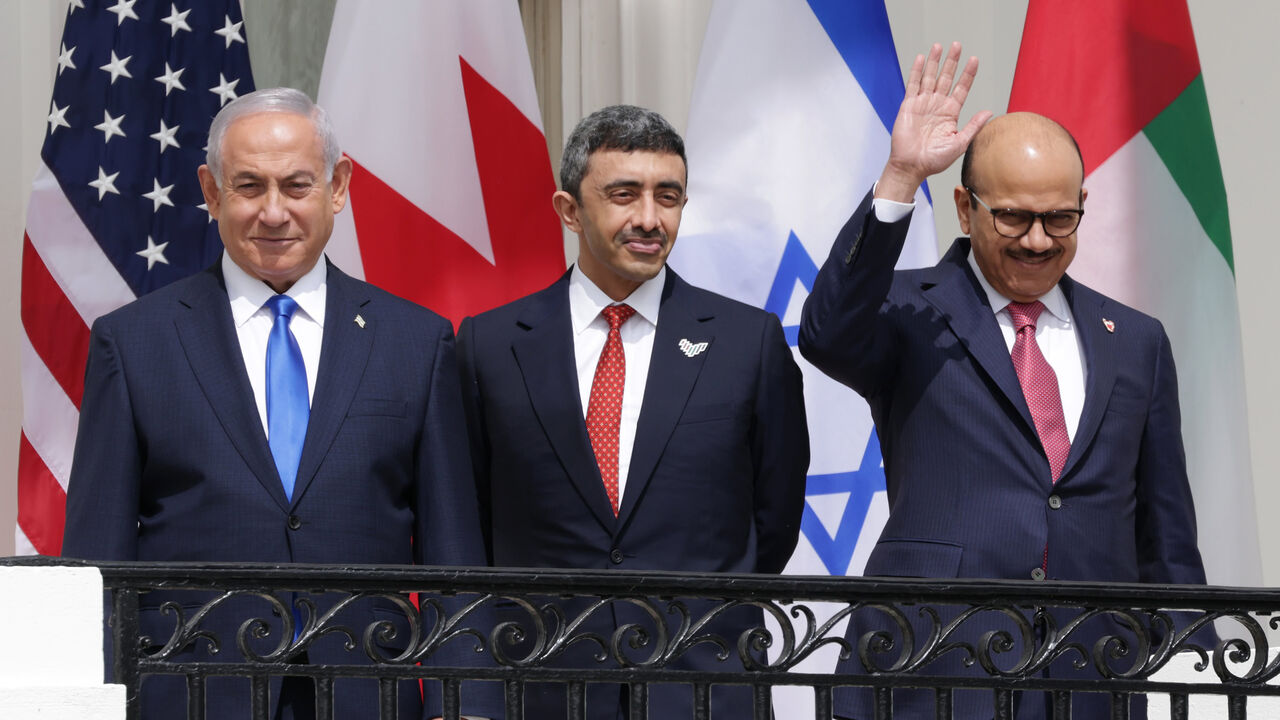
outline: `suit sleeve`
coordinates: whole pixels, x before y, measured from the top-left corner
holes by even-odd
[[[1193,499],[1188,478],[1182,437],[1176,373],[1169,339],[1161,327],[1154,371],[1153,394],[1140,449],[1137,472],[1136,526],[1140,582],[1153,583],[1205,584],[1206,579],[1197,544],[1197,531]]]
[[[481,394],[476,366],[474,329],[475,321],[471,318],[465,318],[459,328],[458,339],[459,378],[473,473],[475,481],[481,531],[484,538],[486,557],[492,563],[490,504],[489,459],[490,455]]]
[[[122,357],[108,322],[101,319],[95,322],[91,333],[83,396],[67,496],[66,521],[62,550],[63,556],[89,560],[131,561],[137,559],[137,539],[142,461]]]
[[[415,466],[415,562],[430,565],[485,565],[485,561],[479,526],[479,518],[461,394],[459,388],[452,329],[446,323],[441,326],[430,368],[428,401]]]
[[[809,443],[801,373],[787,344],[778,318],[770,313],[767,319],[761,347],[762,368],[759,378],[752,436],[755,474],[754,483],[754,510],[758,541],[756,572],[780,573],[785,567],[797,543],[803,509],[806,477],[809,461]]]
[[[840,231],[803,307],[799,336],[799,348],[805,358],[829,376],[866,397],[873,395],[885,382],[895,366],[896,351],[894,331],[882,311],[892,284],[894,267],[905,243],[910,216],[893,223],[882,223],[875,216],[870,191],[853,215]]]
[[[420,564],[481,566],[486,565],[466,431],[452,328],[442,322],[430,371],[430,387],[425,420],[416,460],[416,484],[417,496],[414,545],[415,561]],[[471,717],[503,718],[501,686],[486,682],[463,683],[463,713]],[[431,659],[431,664],[443,667],[485,667],[491,660],[489,654],[475,653],[472,639],[463,637],[445,644]],[[423,720],[438,716],[442,700],[440,683],[429,681],[423,684]],[[496,624],[489,604],[483,604],[466,617],[463,624],[479,629],[490,629]],[[460,613],[473,596],[439,598],[450,616]]]

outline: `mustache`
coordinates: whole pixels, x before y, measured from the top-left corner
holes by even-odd
[[[640,240],[657,240],[664,244],[667,242],[667,236],[665,232],[659,228],[655,228],[652,230],[632,230],[619,233],[615,240],[621,243]]]
[[[1018,247],[1007,249],[1007,254],[1013,258],[1019,260],[1029,261],[1047,259],[1060,255],[1064,251],[1059,247],[1055,247],[1048,250],[1039,252],[1023,248]]]

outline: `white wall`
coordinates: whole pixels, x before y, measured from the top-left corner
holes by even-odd
[[[1280,381],[1269,372],[1271,357],[1279,348],[1268,314],[1280,304],[1280,286],[1270,282],[1270,274],[1280,263],[1280,251],[1270,205],[1272,167],[1280,157],[1274,119],[1280,115],[1280,84],[1273,80],[1272,36],[1280,23],[1280,4],[1241,0],[1189,0],[1229,198],[1244,342],[1252,460],[1257,508],[1241,508],[1240,522],[1259,522],[1265,584],[1280,584],[1280,523],[1262,521],[1280,506],[1280,485],[1276,482],[1280,443],[1272,440],[1280,428]],[[524,0],[528,3],[554,6],[561,18],[560,138],[589,110],[616,101],[652,106],[683,130],[710,0]],[[0,483],[0,529],[13,526],[17,437],[21,414],[18,375],[18,280],[24,208],[43,133],[64,2],[0,1],[0,97],[6,98],[12,110],[0,114],[0,138],[9,164],[0,174],[0,336],[0,385]],[[903,65],[931,42],[958,39],[983,62],[968,107],[1002,111],[1007,103],[1026,5],[1026,0],[888,0],[890,18]],[[272,31],[250,26],[251,54],[274,81],[307,84],[315,71],[297,58],[298,68],[267,66],[273,62],[289,62],[275,53],[254,50]],[[939,238],[958,235],[955,218],[948,212],[937,213]],[[299,16],[263,11],[260,22],[297,27]],[[958,168],[937,178],[934,189],[955,185]],[[12,537],[0,530],[0,555],[12,552]],[[311,26],[307,37],[322,38],[325,33]],[[312,22],[323,23],[328,14],[316,11]]]

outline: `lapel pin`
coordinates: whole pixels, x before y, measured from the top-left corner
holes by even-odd
[[[695,357],[706,350],[709,346],[709,342],[702,342],[694,343],[688,340],[682,338],[678,344],[679,349],[689,358]]]
[[[354,321],[358,326],[358,327],[362,329],[366,326],[366,322],[361,315],[357,314],[354,319]]]
[[[1102,322],[1104,326],[1109,333],[1114,333],[1115,329],[1115,323],[1109,319],[1103,318]]]

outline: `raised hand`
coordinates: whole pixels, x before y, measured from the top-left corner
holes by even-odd
[[[926,178],[947,168],[962,155],[975,134],[992,115],[990,111],[982,111],[974,115],[962,129],[958,125],[959,115],[977,71],[978,61],[976,57],[970,57],[958,79],[954,79],[961,52],[961,43],[953,42],[939,71],[942,49],[940,44],[933,44],[928,56],[917,55],[910,72],[905,94],[892,130],[890,156],[876,188],[876,197],[911,203],[917,188]]]

